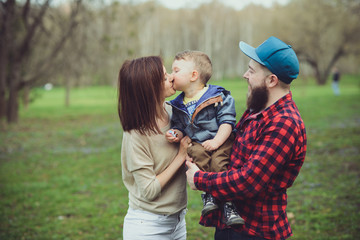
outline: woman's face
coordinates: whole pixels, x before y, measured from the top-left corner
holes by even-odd
[[[164,94],[165,98],[169,97],[175,94],[176,92],[176,90],[174,88],[174,79],[173,75],[166,72],[166,70],[165,66],[163,66],[165,78],[164,87]]]

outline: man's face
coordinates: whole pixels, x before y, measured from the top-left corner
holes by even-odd
[[[175,60],[172,65],[172,73],[174,77],[174,88],[179,91],[185,91],[190,85],[191,80],[194,69],[194,63],[191,61],[187,61],[183,59],[179,59],[181,60]]]
[[[247,100],[247,104],[248,108],[255,112],[259,112],[263,110],[266,106],[269,98],[269,92],[265,82],[266,78],[269,76],[269,72],[257,62],[251,59],[249,63],[249,67],[243,76],[247,80],[248,84]]]

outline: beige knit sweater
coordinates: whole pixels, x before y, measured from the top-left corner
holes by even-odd
[[[122,178],[125,185],[129,192],[129,207],[143,210],[158,214],[171,214],[179,212],[186,207],[187,203],[186,182],[185,167],[180,168],[179,170],[166,186],[162,190],[156,176],[160,173],[165,170],[175,157],[178,151],[178,144],[170,143],[165,139],[165,132],[170,129],[170,121],[168,125],[161,129],[164,134],[142,135],[135,131],[124,132],[122,144],[121,162],[122,164]],[[169,115],[170,120],[172,112],[170,106],[165,103],[165,107]]]

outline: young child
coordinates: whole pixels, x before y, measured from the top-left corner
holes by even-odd
[[[174,80],[174,90],[184,91],[178,97],[169,102],[173,109],[173,115],[171,121],[171,129],[166,133],[166,137],[169,142],[179,142],[183,136],[188,135],[192,140],[192,145],[188,149],[188,154],[199,167],[202,171],[226,171],[233,140],[232,132],[236,122],[234,100],[228,91],[221,87],[207,84],[212,74],[212,64],[210,59],[205,53],[198,51],[184,51],[177,54],[172,65]],[[231,202],[224,203],[224,211],[225,221],[227,225],[244,224],[244,220],[239,215]],[[214,197],[205,192],[202,196],[204,204],[202,215],[205,215],[219,207],[216,202]]]

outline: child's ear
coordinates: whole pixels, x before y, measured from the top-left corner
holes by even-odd
[[[191,81],[195,81],[200,77],[198,71],[194,70],[192,73],[191,77]]]

